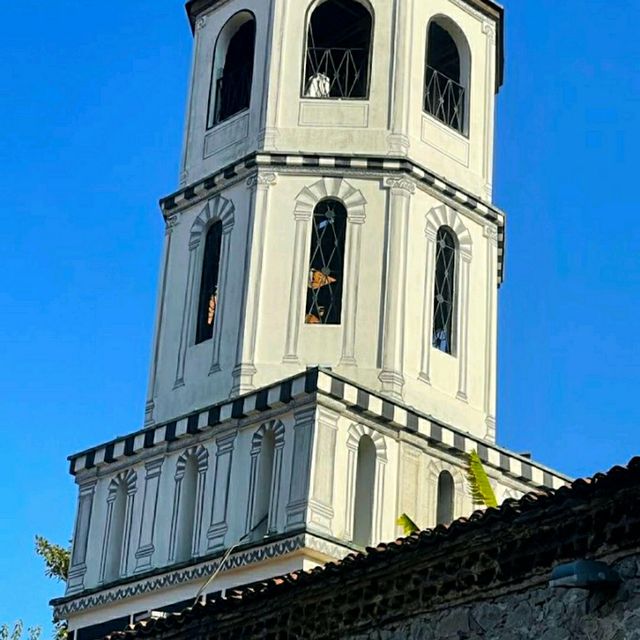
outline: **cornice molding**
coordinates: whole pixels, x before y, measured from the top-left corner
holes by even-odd
[[[52,601],[55,619],[59,620],[94,608],[112,604],[127,599],[167,589],[191,582],[206,579],[217,572],[226,553],[218,553],[195,565],[176,569],[166,568],[152,571],[146,576],[137,575],[97,591],[63,598]],[[264,561],[277,559],[302,550],[310,550],[323,555],[329,560],[340,560],[355,550],[348,545],[303,532],[284,538],[280,537],[260,546],[253,545],[244,549],[240,549],[225,560],[225,571],[241,569]]]

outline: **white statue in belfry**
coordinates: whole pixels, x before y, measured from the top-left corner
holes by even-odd
[[[478,451],[499,498],[564,484],[566,477],[496,445],[496,365],[498,289],[504,274],[505,214],[492,204],[495,96],[503,82],[503,9],[491,0],[193,0],[186,5],[193,29],[194,52],[179,190],[160,201],[166,227],[145,418],[140,430],[71,457],[71,469],[79,494],[67,594],[54,602],[57,617],[67,620],[76,640],[94,640],[150,612],[177,611],[204,595],[324,563],[400,535],[397,518],[404,512],[423,528],[447,523],[476,509],[464,481],[469,452]]]

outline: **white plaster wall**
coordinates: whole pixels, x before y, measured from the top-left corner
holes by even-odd
[[[100,585],[100,565],[105,536],[108,488],[112,480],[123,470],[131,469],[137,473],[137,479],[129,544],[128,569],[126,576],[133,576],[136,572],[136,552],[138,548],[145,487],[145,463],[160,457],[164,458],[160,478],[154,534],[154,550],[150,568],[169,566],[171,526],[174,506],[176,465],[180,456],[193,447],[204,447],[208,453],[208,465],[205,478],[198,556],[209,554],[207,534],[211,521],[215,473],[217,440],[237,432],[234,444],[231,471],[228,489],[228,499],[226,523],[228,528],[224,540],[225,547],[236,544],[245,536],[245,527],[249,489],[249,473],[253,435],[265,421],[248,422],[239,428],[231,426],[168,444],[164,452],[157,451],[153,454],[139,454],[125,465],[112,465],[106,469],[85,473],[80,481],[85,481],[90,476],[96,477],[97,481],[92,510],[84,588],[90,589]],[[293,414],[289,413],[278,417],[284,426],[284,444],[279,489],[279,499],[276,520],[278,533],[284,532],[286,523],[286,510],[289,498],[293,444]],[[244,539],[244,543],[256,541],[254,536]]]
[[[204,14],[196,29],[189,113],[187,120],[182,183],[191,183],[256,149],[326,153],[378,155],[407,155],[422,165],[490,201],[493,165],[493,128],[496,63],[495,26],[490,20],[458,0],[434,0],[428,3],[411,0],[367,0],[375,14],[369,98],[349,100],[312,100],[301,97],[308,19],[317,0],[282,1],[232,0]],[[472,57],[469,135],[462,135],[424,113],[423,102],[427,24],[436,15],[448,17],[458,25],[467,38]],[[257,18],[257,39],[251,107],[249,114],[241,114],[207,132],[206,126],[213,55],[217,36],[228,19],[240,10],[251,10]]]
[[[324,365],[373,390],[382,388],[379,377],[388,334],[384,309],[391,252],[390,225],[395,214],[389,189],[382,178],[353,174],[344,178],[349,188],[360,193],[357,197],[365,201],[363,217],[347,225],[342,325],[338,326],[305,325],[304,314],[312,223],[297,220],[297,199],[307,189],[319,184],[323,190],[343,182],[320,171],[306,175],[280,174],[259,192],[241,182],[220,194],[235,205],[235,223],[230,234],[226,290],[219,292],[225,306],[220,308],[215,322],[221,325],[219,372],[210,371],[215,340],[195,345],[195,325],[203,244],[195,254],[195,277],[189,280],[189,242],[192,225],[207,203],[197,204],[180,214],[179,222],[172,231],[154,396],[156,422],[170,419],[229,398],[234,387],[234,369],[243,361],[256,368],[241,392],[271,384],[311,366]],[[409,202],[406,253],[394,259],[406,261],[406,307],[399,307],[404,345],[400,372],[405,377],[402,401],[436,418],[481,437],[494,438],[488,426],[495,417],[497,262],[494,228],[476,215],[446,207],[437,197],[417,187]],[[439,225],[446,217],[463,231],[469,245],[465,250],[469,255],[467,296],[460,281],[456,309],[457,347],[453,356],[432,348],[429,328],[432,314],[434,260],[427,261],[428,242],[425,232],[428,214]],[[184,358],[184,384],[177,384],[180,359]],[[428,383],[423,372],[425,357],[429,359]],[[292,334],[298,335],[292,352],[290,345]],[[457,267],[460,275],[464,268],[461,255]],[[353,359],[345,359],[345,352],[353,349]],[[245,305],[249,296],[252,301],[251,312]],[[469,332],[463,342],[463,326]]]
[[[191,76],[185,128],[181,183],[190,184],[258,148],[258,139],[264,126],[263,104],[268,93],[264,84],[270,59],[271,37],[270,19],[273,2],[262,0],[231,0],[203,14],[196,25]],[[250,11],[256,18],[256,39],[254,69],[250,109],[211,129],[207,129],[207,121],[214,52],[218,35],[230,18],[239,11]]]

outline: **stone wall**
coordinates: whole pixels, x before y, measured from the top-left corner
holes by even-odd
[[[468,639],[515,640],[640,640],[640,555],[634,555],[615,564],[624,582],[620,589],[614,594],[590,594],[587,590],[573,589],[551,589],[545,583],[532,585],[527,589],[460,606],[410,618],[359,634],[342,636],[346,640],[464,640]]]

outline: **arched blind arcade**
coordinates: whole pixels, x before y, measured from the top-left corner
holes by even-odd
[[[341,324],[342,298],[344,283],[344,254],[347,220],[346,208],[338,200],[327,199],[320,202],[314,210],[313,221],[305,319],[306,324],[314,324],[337,325]]]
[[[304,96],[310,98],[337,98],[348,99],[367,98],[369,89],[369,72],[371,52],[372,28],[372,17],[368,9],[361,3],[356,0],[325,0],[316,7],[311,16],[308,28],[304,83]]]
[[[256,24],[253,15],[248,12],[241,12],[230,19],[219,35],[215,50],[208,125],[210,127],[226,120],[238,113],[249,108],[250,104],[255,48]]]
[[[454,507],[455,489],[453,477],[448,471],[442,471],[439,476],[438,480],[437,499],[437,506],[436,523],[439,525],[448,525],[454,520]]]
[[[353,530],[353,542],[358,545],[364,547],[372,544],[375,479],[376,465],[376,449],[373,440],[365,434],[360,440],[358,448]]]
[[[461,56],[461,52],[449,31],[436,22],[431,22],[428,30],[425,83],[424,110],[448,126],[460,132],[465,132],[466,84],[463,60]]]
[[[216,221],[208,230],[205,242],[197,320],[196,337],[196,345],[212,338],[218,302],[218,289],[223,225],[221,221]]]
[[[453,353],[455,295],[455,288],[457,264],[457,245],[455,237],[452,231],[446,227],[442,227],[438,230],[436,242],[436,265],[434,289],[434,309],[432,343],[435,348],[449,354]]]

